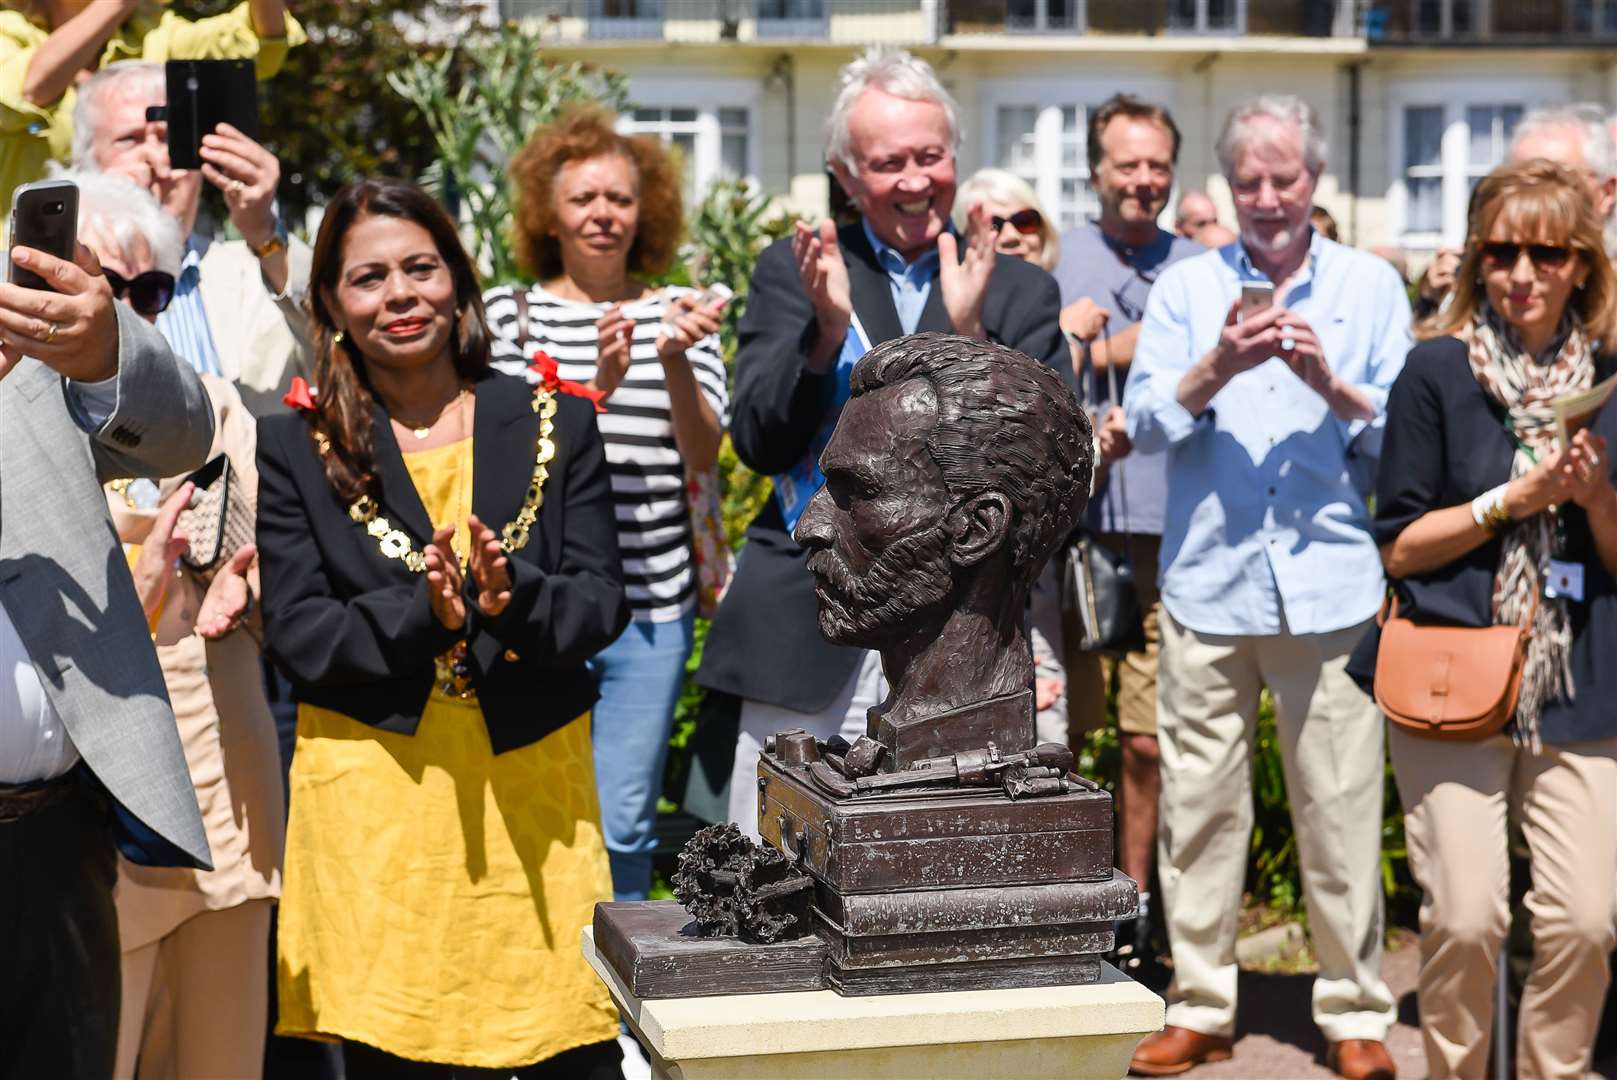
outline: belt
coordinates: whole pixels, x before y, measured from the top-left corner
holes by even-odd
[[[17,821],[62,802],[74,793],[78,785],[75,773],[71,771],[63,776],[40,782],[21,785],[0,785],[0,824]]]

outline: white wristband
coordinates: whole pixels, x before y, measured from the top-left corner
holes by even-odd
[[[1471,511],[1475,524],[1486,529],[1486,520],[1489,512],[1503,505],[1508,485],[1508,481],[1489,490],[1474,498],[1471,502]]]

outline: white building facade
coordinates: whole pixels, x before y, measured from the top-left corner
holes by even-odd
[[[821,143],[839,66],[869,44],[902,46],[929,60],[963,107],[966,135],[960,171],[996,164],[1026,177],[1064,227],[1094,214],[1085,149],[1087,111],[1115,92],[1125,91],[1169,107],[1183,133],[1179,187],[1209,190],[1228,225],[1234,218],[1212,145],[1231,107],[1263,91],[1299,93],[1320,112],[1331,145],[1318,196],[1351,244],[1401,246],[1416,256],[1461,239],[1469,188],[1501,159],[1511,131],[1524,112],[1538,105],[1586,100],[1617,107],[1617,0],[1078,0],[501,0],[501,15],[539,24],[553,60],[591,62],[627,74],[634,106],[624,126],[658,133],[683,148],[691,194],[719,176],[746,176],[805,214],[824,214],[830,196]]]

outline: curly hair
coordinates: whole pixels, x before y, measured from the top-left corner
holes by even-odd
[[[627,270],[632,275],[657,276],[667,271],[673,262],[684,231],[682,176],[677,154],[652,135],[624,136],[615,129],[616,117],[611,111],[594,103],[564,106],[557,120],[536,130],[525,146],[512,158],[508,170],[515,196],[513,239],[518,263],[541,281],[564,273],[559,241],[552,233],[557,219],[556,180],[563,165],[611,154],[626,158],[634,172],[639,204],[635,239],[628,254]]]
[[[1075,528],[1087,503],[1093,472],[1093,434],[1086,415],[1054,369],[1003,345],[926,331],[881,344],[862,357],[852,372],[850,390],[854,397],[913,379],[928,382],[936,393],[938,416],[925,444],[953,500],[962,500],[993,489],[1007,495],[1013,508],[1010,554],[1021,584],[1030,587],[1055,549]]]

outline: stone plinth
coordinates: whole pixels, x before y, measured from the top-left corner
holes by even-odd
[[[857,1077],[868,1080],[985,1080],[1058,1076],[1066,1080],[1115,1080],[1125,1075],[1132,1050],[1145,1035],[1163,1026],[1164,1006],[1160,998],[1103,962],[1099,981],[1085,985],[848,997],[826,990],[640,1001],[628,992],[595,949],[593,926],[583,931],[583,950],[589,963],[608,986],[624,1018],[653,1053],[653,1076],[670,1080],[818,1080],[829,1077]]]

